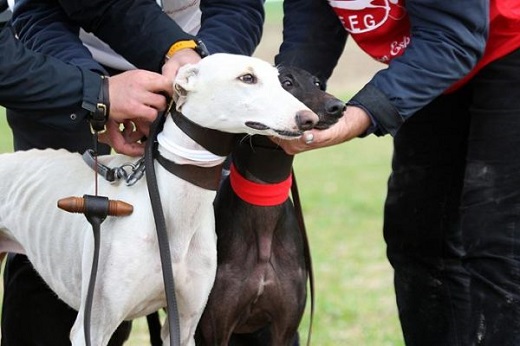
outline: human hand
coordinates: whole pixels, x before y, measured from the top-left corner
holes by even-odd
[[[109,78],[109,97],[110,101],[109,118],[106,125],[107,131],[99,135],[99,141],[108,144],[117,152],[132,156],[140,156],[144,154],[144,143],[140,140],[149,134],[149,126],[156,118],[160,112],[166,109],[168,100],[166,96],[173,95],[173,84],[171,80],[159,74],[143,70],[131,70]]]
[[[178,51],[170,58],[166,61],[162,68],[162,75],[169,79],[173,83],[177,74],[178,69],[182,66],[186,64],[195,64],[201,60],[200,55],[194,50],[190,48],[186,48]]]
[[[342,116],[336,124],[325,130],[314,130],[306,131],[300,138],[293,140],[279,140],[277,137],[272,139],[281,146],[288,154],[293,155],[310,150],[334,145],[345,142],[357,137],[365,132],[371,126],[371,120],[368,114],[361,108],[348,105]]]

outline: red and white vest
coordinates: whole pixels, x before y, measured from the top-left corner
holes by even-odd
[[[401,55],[409,44],[411,39],[410,34],[410,21],[405,6],[405,0],[329,0],[329,3],[346,29],[362,50],[378,61],[388,63],[394,58]],[[461,85],[488,63],[505,55],[520,47],[520,0],[490,0],[490,31],[485,52],[483,57],[469,75],[452,87],[452,89]],[[459,1],[457,0],[440,0],[444,1]]]

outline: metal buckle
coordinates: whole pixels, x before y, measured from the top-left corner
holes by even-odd
[[[97,103],[96,106],[96,111],[92,112],[91,115],[90,124],[91,132],[101,134],[107,131],[106,127],[107,115],[107,107],[105,104],[101,103]]]

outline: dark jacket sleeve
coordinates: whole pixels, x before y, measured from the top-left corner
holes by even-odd
[[[62,127],[75,126],[90,111],[94,109],[101,86],[101,78],[98,74],[86,69],[70,65],[48,56],[31,51],[14,38],[10,29],[6,28],[0,32],[0,45],[2,49],[0,56],[0,104],[8,108],[24,111],[39,116],[40,112],[45,111],[49,114],[48,122]],[[65,112],[69,113],[73,112],[77,115],[76,119],[65,124],[59,115]]]
[[[185,39],[194,39],[195,37],[183,31],[154,1],[146,0],[59,0],[61,4],[71,19],[80,24],[85,30],[93,33],[136,66],[140,68],[156,71],[160,71],[166,53],[171,45],[177,41]],[[202,26],[199,36],[205,43],[211,53],[220,52],[227,52],[249,54],[253,52],[260,39],[264,16],[262,0],[241,0],[239,5],[235,0],[201,0]]]
[[[347,33],[326,0],[284,0],[283,39],[279,54],[275,58],[275,63],[303,68],[318,77],[325,83],[330,76],[344,49],[347,38]]]
[[[88,49],[84,46],[79,38],[79,25],[71,21],[57,2],[46,0],[17,0],[12,19],[12,25],[20,39],[28,48],[34,51],[50,55],[68,63],[86,68],[101,74],[106,74],[106,72],[92,57]]]
[[[164,57],[171,44],[179,40],[195,38],[186,33],[162,11],[155,1],[149,0],[58,0],[69,17],[88,32],[92,32],[99,38],[108,44],[116,51],[137,67],[159,72],[164,61]]]
[[[354,96],[351,102],[362,106],[374,117],[378,125],[377,135],[389,133],[394,136],[403,122],[446,90],[454,83],[464,77],[476,64],[484,51],[488,32],[489,20],[489,0],[456,1],[410,0],[405,2],[412,26],[411,43],[402,56],[391,61],[389,67],[377,73],[374,77],[359,93]]]
[[[205,43],[210,53],[218,53],[222,52],[235,54],[252,55],[254,51],[261,39],[265,14],[264,14],[263,0],[202,0],[200,6],[202,13],[201,28],[197,36],[201,38]]]
[[[360,106],[369,112],[378,124],[377,134],[395,134],[404,121],[447,89],[458,80],[462,78],[473,68],[484,51],[488,28],[488,13],[489,1],[481,0],[440,1],[432,0],[407,0],[405,4],[412,26],[411,43],[401,57],[392,60],[388,68],[378,72],[368,84],[354,96],[350,103]],[[313,3],[312,10],[306,9],[303,0],[284,0],[284,42],[276,59],[276,63],[288,63],[292,62],[323,78],[329,77],[344,47],[341,42],[341,28],[337,28],[339,21],[330,8],[328,12],[322,7],[329,4],[324,0],[311,0],[307,4]]]

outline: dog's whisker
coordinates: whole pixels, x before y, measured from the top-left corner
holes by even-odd
[[[242,143],[246,141],[247,140],[251,141],[252,135],[248,134],[245,134],[240,140],[239,142]]]

